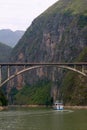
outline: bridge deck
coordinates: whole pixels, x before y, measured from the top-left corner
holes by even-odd
[[[68,65],[69,66],[76,65],[80,66],[81,65],[87,65],[87,62],[81,62],[67,63],[52,63],[54,62],[50,63],[52,62],[48,63],[43,63],[45,62],[41,63],[28,63],[24,62],[26,63],[0,63],[1,66],[25,66],[23,65],[28,66],[42,65]]]

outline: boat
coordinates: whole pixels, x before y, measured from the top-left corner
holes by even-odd
[[[54,104],[54,109],[56,110],[60,110],[58,111],[64,110],[63,102],[62,101],[58,101],[58,99]]]

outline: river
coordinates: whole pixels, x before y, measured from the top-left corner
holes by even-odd
[[[31,108],[33,109],[25,108],[15,108],[11,109],[3,111],[0,112],[0,130],[87,130],[87,110],[68,110],[63,112],[59,112],[55,110],[51,109],[40,108]]]

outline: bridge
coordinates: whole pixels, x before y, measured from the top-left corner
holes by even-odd
[[[28,63],[24,62],[26,63],[0,63],[0,87],[1,87],[10,80],[16,77],[16,76],[21,74],[27,71],[34,69],[45,67],[54,66],[60,68],[67,69],[78,73],[84,76],[87,76],[87,62],[83,62],[71,63],[43,63],[45,62],[41,63]],[[4,66],[7,70],[7,80],[6,78],[3,82],[2,78],[2,74],[3,68]],[[20,67],[21,69],[20,71],[19,68],[17,72],[16,70],[13,74],[11,74],[10,70],[11,72],[11,67]]]

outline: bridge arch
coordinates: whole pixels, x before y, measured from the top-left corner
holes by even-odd
[[[0,84],[0,88],[2,86],[12,79],[21,74],[27,71],[39,68],[47,67],[52,66],[50,67],[56,66],[56,67],[65,69],[73,71],[78,73],[84,76],[87,76],[86,73],[83,72],[77,69],[64,65],[58,65],[60,66],[56,65],[44,65],[46,66],[40,65],[42,66],[34,66],[22,69],[23,70],[19,71],[16,73],[7,78],[7,79]]]

